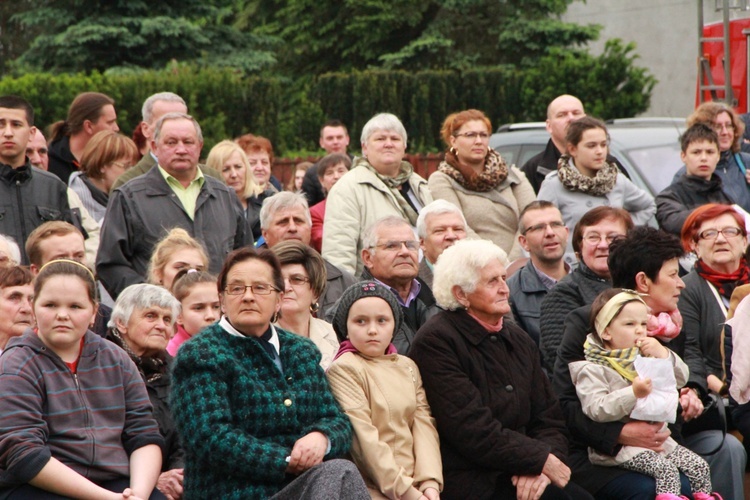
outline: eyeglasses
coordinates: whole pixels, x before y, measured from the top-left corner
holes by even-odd
[[[727,123],[725,124],[716,124],[712,125],[713,130],[719,133],[723,130],[725,129],[728,131],[733,131],[735,127],[732,123]]]
[[[488,133],[482,132],[467,132],[465,133],[454,133],[453,136],[456,137],[466,137],[467,139],[474,140],[478,137],[483,140],[487,140],[490,136]]]
[[[560,221],[552,221],[554,222],[536,224],[527,228],[520,234],[525,235],[528,233],[535,233],[546,230],[547,227],[549,227],[553,230],[557,230],[565,228],[565,224]]]
[[[592,245],[596,245],[601,242],[603,237],[599,233],[589,233],[582,238],[587,243]],[[604,238],[609,245],[616,240],[625,236],[620,234],[614,233],[610,233],[604,237]]]
[[[273,291],[277,292],[281,291],[280,290],[268,284],[259,283],[257,284],[246,285],[242,284],[232,284],[227,286],[224,290],[229,295],[244,295],[247,288],[251,288],[253,295],[270,295]]]
[[[382,244],[377,244],[369,248],[381,248],[387,251],[394,252],[399,251],[403,245],[410,251],[418,251],[419,247],[419,242],[414,240],[407,241],[388,241]]]
[[[284,278],[290,285],[295,286],[300,286],[306,283],[311,283],[309,278],[299,274],[295,274]]]
[[[698,234],[698,238],[702,240],[709,240],[717,239],[720,232],[726,239],[734,238],[738,236],[742,233],[741,229],[737,227],[726,227],[722,229],[709,229],[705,230]]]

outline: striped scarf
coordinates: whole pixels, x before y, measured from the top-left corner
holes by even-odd
[[[633,366],[634,361],[639,351],[637,347],[625,349],[606,349],[587,339],[584,345],[584,354],[586,360],[597,364],[610,367],[617,371],[624,378],[631,382],[638,375]]]

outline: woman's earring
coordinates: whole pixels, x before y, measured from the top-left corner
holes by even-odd
[[[279,312],[277,310],[272,317],[271,319],[271,323],[276,323],[278,320],[279,316]]]
[[[315,302],[310,305],[310,312],[313,314],[317,313],[320,308],[320,306],[318,302]]]
[[[451,146],[449,150],[449,152],[455,156],[457,156],[457,149],[456,151],[455,147]]]

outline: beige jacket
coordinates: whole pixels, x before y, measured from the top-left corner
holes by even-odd
[[[372,172],[363,166],[358,166],[353,168],[338,181],[327,197],[322,252],[324,258],[333,264],[357,276],[361,275],[363,268],[361,257],[362,245],[362,233],[372,222],[389,215],[395,215],[409,222],[390,189]],[[413,173],[408,181],[412,191],[423,206],[431,202],[432,198],[425,179]]]
[[[519,229],[519,216],[521,211],[536,198],[533,188],[523,173],[516,167],[512,166],[505,181],[489,192],[468,191],[449,176],[437,170],[429,177],[428,186],[434,199],[444,199],[456,205],[461,209],[469,227],[482,239],[490,240],[506,252],[510,261],[523,256],[522,249],[517,240]]]
[[[327,373],[333,393],[352,423],[354,433],[351,452],[373,498],[417,500],[428,486],[442,491],[443,482],[441,457],[438,437],[417,366],[410,358],[396,354],[372,358],[349,352],[344,354],[333,363]]]
[[[333,358],[337,352],[339,347],[339,342],[331,324],[319,318],[311,318],[309,330],[309,337],[320,350],[322,357],[320,365],[324,370],[328,369],[333,360]]]

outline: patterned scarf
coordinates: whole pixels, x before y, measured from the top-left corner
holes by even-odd
[[[595,177],[591,178],[583,175],[573,164],[571,157],[566,154],[561,156],[558,162],[558,177],[565,188],[572,191],[577,191],[588,194],[592,196],[603,196],[610,192],[614,187],[616,182],[618,171],[617,166],[612,163],[606,163],[604,167],[596,172]]]
[[[625,349],[609,349],[602,347],[591,341],[591,339],[587,339],[584,345],[584,354],[586,360],[597,364],[610,367],[614,369],[622,376],[626,379],[632,382],[637,375],[633,365],[635,359],[639,349],[636,347]]]
[[[457,154],[451,150],[446,153],[444,162],[439,165],[438,170],[449,176],[467,190],[479,192],[487,192],[494,189],[506,179],[508,174],[508,168],[506,163],[498,153],[490,148],[485,159],[485,163],[483,172],[478,174],[470,167],[462,165],[458,160]]]
[[[164,353],[159,353],[151,357],[144,357],[136,355],[130,348],[117,329],[113,327],[109,329],[109,333],[106,338],[114,343],[124,350],[136,365],[144,380],[148,383],[150,383],[162,378],[169,368],[166,361]]]
[[[400,188],[406,181],[407,183],[413,172],[413,168],[410,163],[402,160],[399,172],[396,177],[385,176],[379,173],[369,162],[366,158],[359,158],[355,163],[352,168],[362,165],[369,170],[379,178],[390,190],[396,199],[402,211],[409,220],[412,226],[416,226],[418,215],[416,211],[411,207],[402,194]]]
[[[657,315],[649,314],[647,328],[647,336],[654,337],[664,342],[668,342],[680,334],[683,322],[679,309],[669,312],[663,312]]]
[[[727,274],[718,272],[709,267],[707,264],[700,259],[695,264],[695,269],[698,275],[716,287],[717,290],[721,296],[727,299],[731,298],[732,293],[737,286],[750,283],[750,269],[744,256],[740,262],[739,268],[732,273]]]

